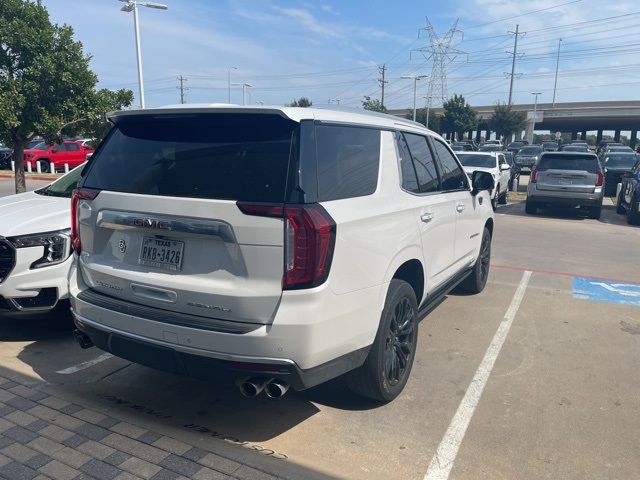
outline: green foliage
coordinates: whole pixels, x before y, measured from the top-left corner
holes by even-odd
[[[98,104],[110,96],[94,90],[97,79],[89,67],[90,56],[84,54],[82,43],[74,41],[72,27],[51,23],[46,8],[28,0],[0,0],[0,140],[14,148],[13,159],[16,166],[16,192],[24,191],[25,185],[23,166],[23,152],[25,143],[37,134],[41,135],[49,142],[55,141],[65,127],[84,119],[95,118]]]
[[[458,138],[463,138],[464,132],[474,130],[478,124],[477,114],[466,101],[462,95],[455,95],[443,104],[444,114],[441,120],[441,131],[449,133],[457,133]]]
[[[377,99],[373,99],[367,95],[362,101],[362,105],[365,110],[373,111],[382,113],[386,113],[388,112],[387,108],[383,105],[381,101]]]
[[[94,99],[91,108],[86,117],[77,122],[72,123],[62,128],[61,132],[64,136],[93,138],[95,140],[91,142],[94,147],[103,139],[110,130],[112,125],[105,117],[106,113],[123,109],[130,106],[133,102],[133,91],[125,89],[114,91],[106,89],[102,89],[94,92]]]
[[[434,131],[439,132],[441,128],[440,127],[442,117],[437,115],[433,110],[434,109],[429,109],[429,117],[428,128]],[[427,125],[427,108],[420,108],[416,110],[416,121],[423,125]],[[406,118],[412,120],[413,118],[413,113],[409,113],[411,114],[406,115]]]
[[[503,139],[510,136],[514,133],[520,133],[525,129],[526,123],[526,113],[521,111],[514,111],[510,105],[504,104],[497,104],[489,121],[489,126],[491,130],[495,131],[499,138]]]
[[[307,108],[312,106],[312,101],[310,100],[306,97],[301,97],[301,98],[297,100],[293,100],[288,106],[293,107],[302,107]]]

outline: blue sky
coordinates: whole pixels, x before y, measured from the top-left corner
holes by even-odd
[[[426,36],[417,37],[427,15],[440,35],[458,18],[461,32],[456,38],[456,48],[464,52],[447,63],[449,93],[463,93],[474,106],[507,101],[509,82],[504,73],[510,71],[510,57],[505,53],[513,48],[513,36],[507,33],[520,24],[521,37],[514,95],[515,103],[532,102],[531,91],[541,91],[540,102],[551,102],[558,41],[563,36],[557,101],[617,100],[636,99],[640,81],[640,4],[635,0],[616,0],[603,9],[601,0],[533,0],[526,2],[507,0],[392,1],[364,0],[325,1],[249,0],[167,0],[169,11],[141,8],[141,31],[147,107],[179,102],[178,74],[187,77],[187,102],[227,102],[227,70],[233,66],[232,82],[250,82],[250,101],[280,105],[305,95],[316,104],[325,104],[331,99],[339,99],[341,104],[358,106],[365,95],[380,98],[377,67],[386,62],[388,80],[385,103],[390,108],[406,108],[412,104],[413,82],[399,78],[404,75],[429,75],[432,62],[413,50],[428,45]],[[121,3],[116,0],[44,0],[54,22],[71,24],[92,58],[92,67],[99,77],[101,87],[130,88],[137,94],[135,58],[132,15],[120,11]],[[424,104],[428,81],[418,82],[419,103]],[[240,87],[232,87],[232,102],[242,102]]]

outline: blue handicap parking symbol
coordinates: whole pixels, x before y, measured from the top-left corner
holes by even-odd
[[[606,280],[577,277],[573,277],[573,294],[574,298],[602,302],[640,306],[640,284],[635,284]]]

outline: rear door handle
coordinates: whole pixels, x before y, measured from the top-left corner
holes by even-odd
[[[464,204],[461,203],[456,206],[456,209],[459,214],[460,213],[463,211],[464,211],[465,207]]]
[[[433,220],[434,216],[434,214],[430,212],[429,212],[422,214],[420,217],[421,221],[427,223]]]

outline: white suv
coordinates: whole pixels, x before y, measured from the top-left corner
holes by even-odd
[[[416,349],[418,321],[442,296],[458,285],[471,292],[481,292],[487,280],[493,220],[489,194],[494,181],[485,171],[474,174],[473,187],[444,139],[421,126],[392,116],[306,108],[191,106],[126,111],[110,115],[114,128],[90,160],[72,203],[72,239],[76,264],[69,276],[77,339],[84,348],[93,345],[129,360],[160,369],[209,379],[227,373],[238,379],[243,394],[281,396],[290,385],[300,391],[345,373],[353,390],[377,401],[390,401],[401,392],[409,376]]]
[[[457,152],[457,156],[465,172],[470,176],[476,171],[484,171],[492,175],[494,183],[491,199],[493,209],[496,210],[498,203],[504,205],[508,203],[508,196],[511,185],[511,168],[506,159],[504,154],[500,152]]]

